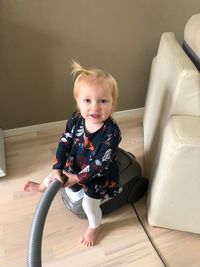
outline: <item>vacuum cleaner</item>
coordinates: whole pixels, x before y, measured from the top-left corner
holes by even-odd
[[[61,182],[55,179],[48,187],[42,195],[34,214],[30,231],[29,236],[28,250],[27,261],[27,267],[41,267],[42,265],[41,253],[42,243],[42,238],[44,226],[48,211],[55,196],[57,192],[61,189],[61,196],[65,206],[74,214],[81,218],[86,218],[85,212],[82,207],[83,191],[82,187],[78,184],[68,188],[63,187]],[[118,156],[118,160],[117,160],[119,169],[121,188],[119,194],[112,198],[106,198],[102,200],[100,205],[103,214],[107,214],[121,207],[127,203],[133,203],[140,199],[148,189],[148,180],[142,176],[142,170],[140,165],[137,161],[134,155],[120,148],[119,147]],[[63,175],[64,183],[67,179],[67,177]]]

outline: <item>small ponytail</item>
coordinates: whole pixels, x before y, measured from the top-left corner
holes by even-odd
[[[81,66],[80,63],[74,60],[72,60],[72,69],[71,73],[74,78],[78,75],[79,76],[83,74],[87,74],[89,72]]]

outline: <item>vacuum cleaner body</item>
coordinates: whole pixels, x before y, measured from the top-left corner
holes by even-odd
[[[127,152],[120,148],[118,154],[118,164],[120,176],[121,189],[118,195],[112,198],[108,198],[102,199],[101,204],[102,213],[105,214],[109,213],[119,208],[127,203],[133,203],[143,196],[146,191],[148,187],[148,180],[142,176],[142,171],[141,167],[134,157],[131,153]],[[78,184],[69,188],[61,188],[61,196],[63,201],[65,205],[70,211],[76,215],[81,218],[86,218],[86,215],[82,207],[82,201],[84,192],[81,186]]]

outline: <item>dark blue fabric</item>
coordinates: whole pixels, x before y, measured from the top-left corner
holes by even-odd
[[[119,142],[121,141],[121,135],[120,130],[116,122],[111,118],[107,119],[99,130],[93,133],[89,133],[85,127],[85,122],[79,112],[75,112],[68,121],[66,127],[65,131],[60,139],[56,154],[56,161],[52,168],[55,169],[65,170],[68,172],[76,174],[87,195],[94,198],[102,198],[106,195],[113,198],[118,192],[120,187],[119,180],[119,172],[117,162],[116,160]]]

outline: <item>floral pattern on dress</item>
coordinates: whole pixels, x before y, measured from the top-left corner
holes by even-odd
[[[110,197],[115,196],[119,191],[120,186],[119,179],[119,174],[117,162],[117,154],[119,142],[121,141],[121,134],[118,126],[112,118],[107,119],[102,127],[94,133],[89,133],[85,128],[85,122],[79,112],[75,112],[68,121],[64,133],[60,139],[56,154],[56,160],[53,169],[65,170],[71,173],[75,173],[77,176],[87,195],[94,198],[103,198],[106,194]]]

